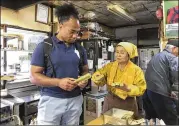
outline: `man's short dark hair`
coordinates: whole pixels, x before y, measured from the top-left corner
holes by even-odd
[[[55,15],[57,16],[59,24],[60,23],[65,23],[63,22],[67,21],[72,17],[78,19],[79,19],[78,14],[79,14],[76,8],[71,4],[63,4],[63,5],[56,7]]]

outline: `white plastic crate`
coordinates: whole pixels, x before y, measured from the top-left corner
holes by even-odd
[[[102,112],[103,107],[103,103],[104,99],[105,96],[101,97],[96,98],[98,97],[84,96],[84,115],[85,115],[91,116],[96,118],[100,116]],[[85,116],[84,117],[85,120]]]

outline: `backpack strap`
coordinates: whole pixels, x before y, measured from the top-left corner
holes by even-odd
[[[84,61],[83,63],[84,60],[83,58],[84,56],[83,48],[79,43],[75,43],[75,47],[79,52],[80,57],[79,66],[79,75],[81,76],[83,72]]]
[[[56,77],[56,75],[53,64],[52,63],[50,56],[53,46],[53,42],[51,38],[48,38],[44,40],[44,50],[45,56],[44,54],[45,68],[45,74],[47,72],[47,68],[50,67],[51,78],[52,77]]]

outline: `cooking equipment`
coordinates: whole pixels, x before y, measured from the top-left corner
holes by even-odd
[[[10,117],[12,113],[10,107],[11,106],[1,102],[0,111],[1,115],[0,113],[1,117],[0,120],[0,124],[2,124],[7,123],[11,121],[11,118]]]
[[[40,93],[38,87],[33,84],[31,84],[29,80],[25,80],[25,81],[14,82],[10,82],[6,84],[7,90],[8,88],[8,93],[9,93],[8,97],[6,97],[2,98],[2,101],[10,105],[12,110],[12,113],[19,116],[23,123],[23,125],[29,125],[32,118],[36,117],[37,113],[37,109],[38,103],[40,97]]]

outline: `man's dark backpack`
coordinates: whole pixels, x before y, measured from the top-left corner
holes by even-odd
[[[44,56],[45,60],[45,73],[46,73],[47,67],[51,67],[50,68],[51,77],[56,77],[56,73],[52,62],[50,56],[53,46],[53,43],[51,38],[48,38],[44,40],[44,46],[45,58]],[[82,61],[84,61],[83,56],[84,55],[83,51],[82,47],[83,48],[79,43],[75,43],[75,47],[79,52],[80,57],[79,66],[79,75],[82,75],[82,67],[84,66],[84,62]]]

